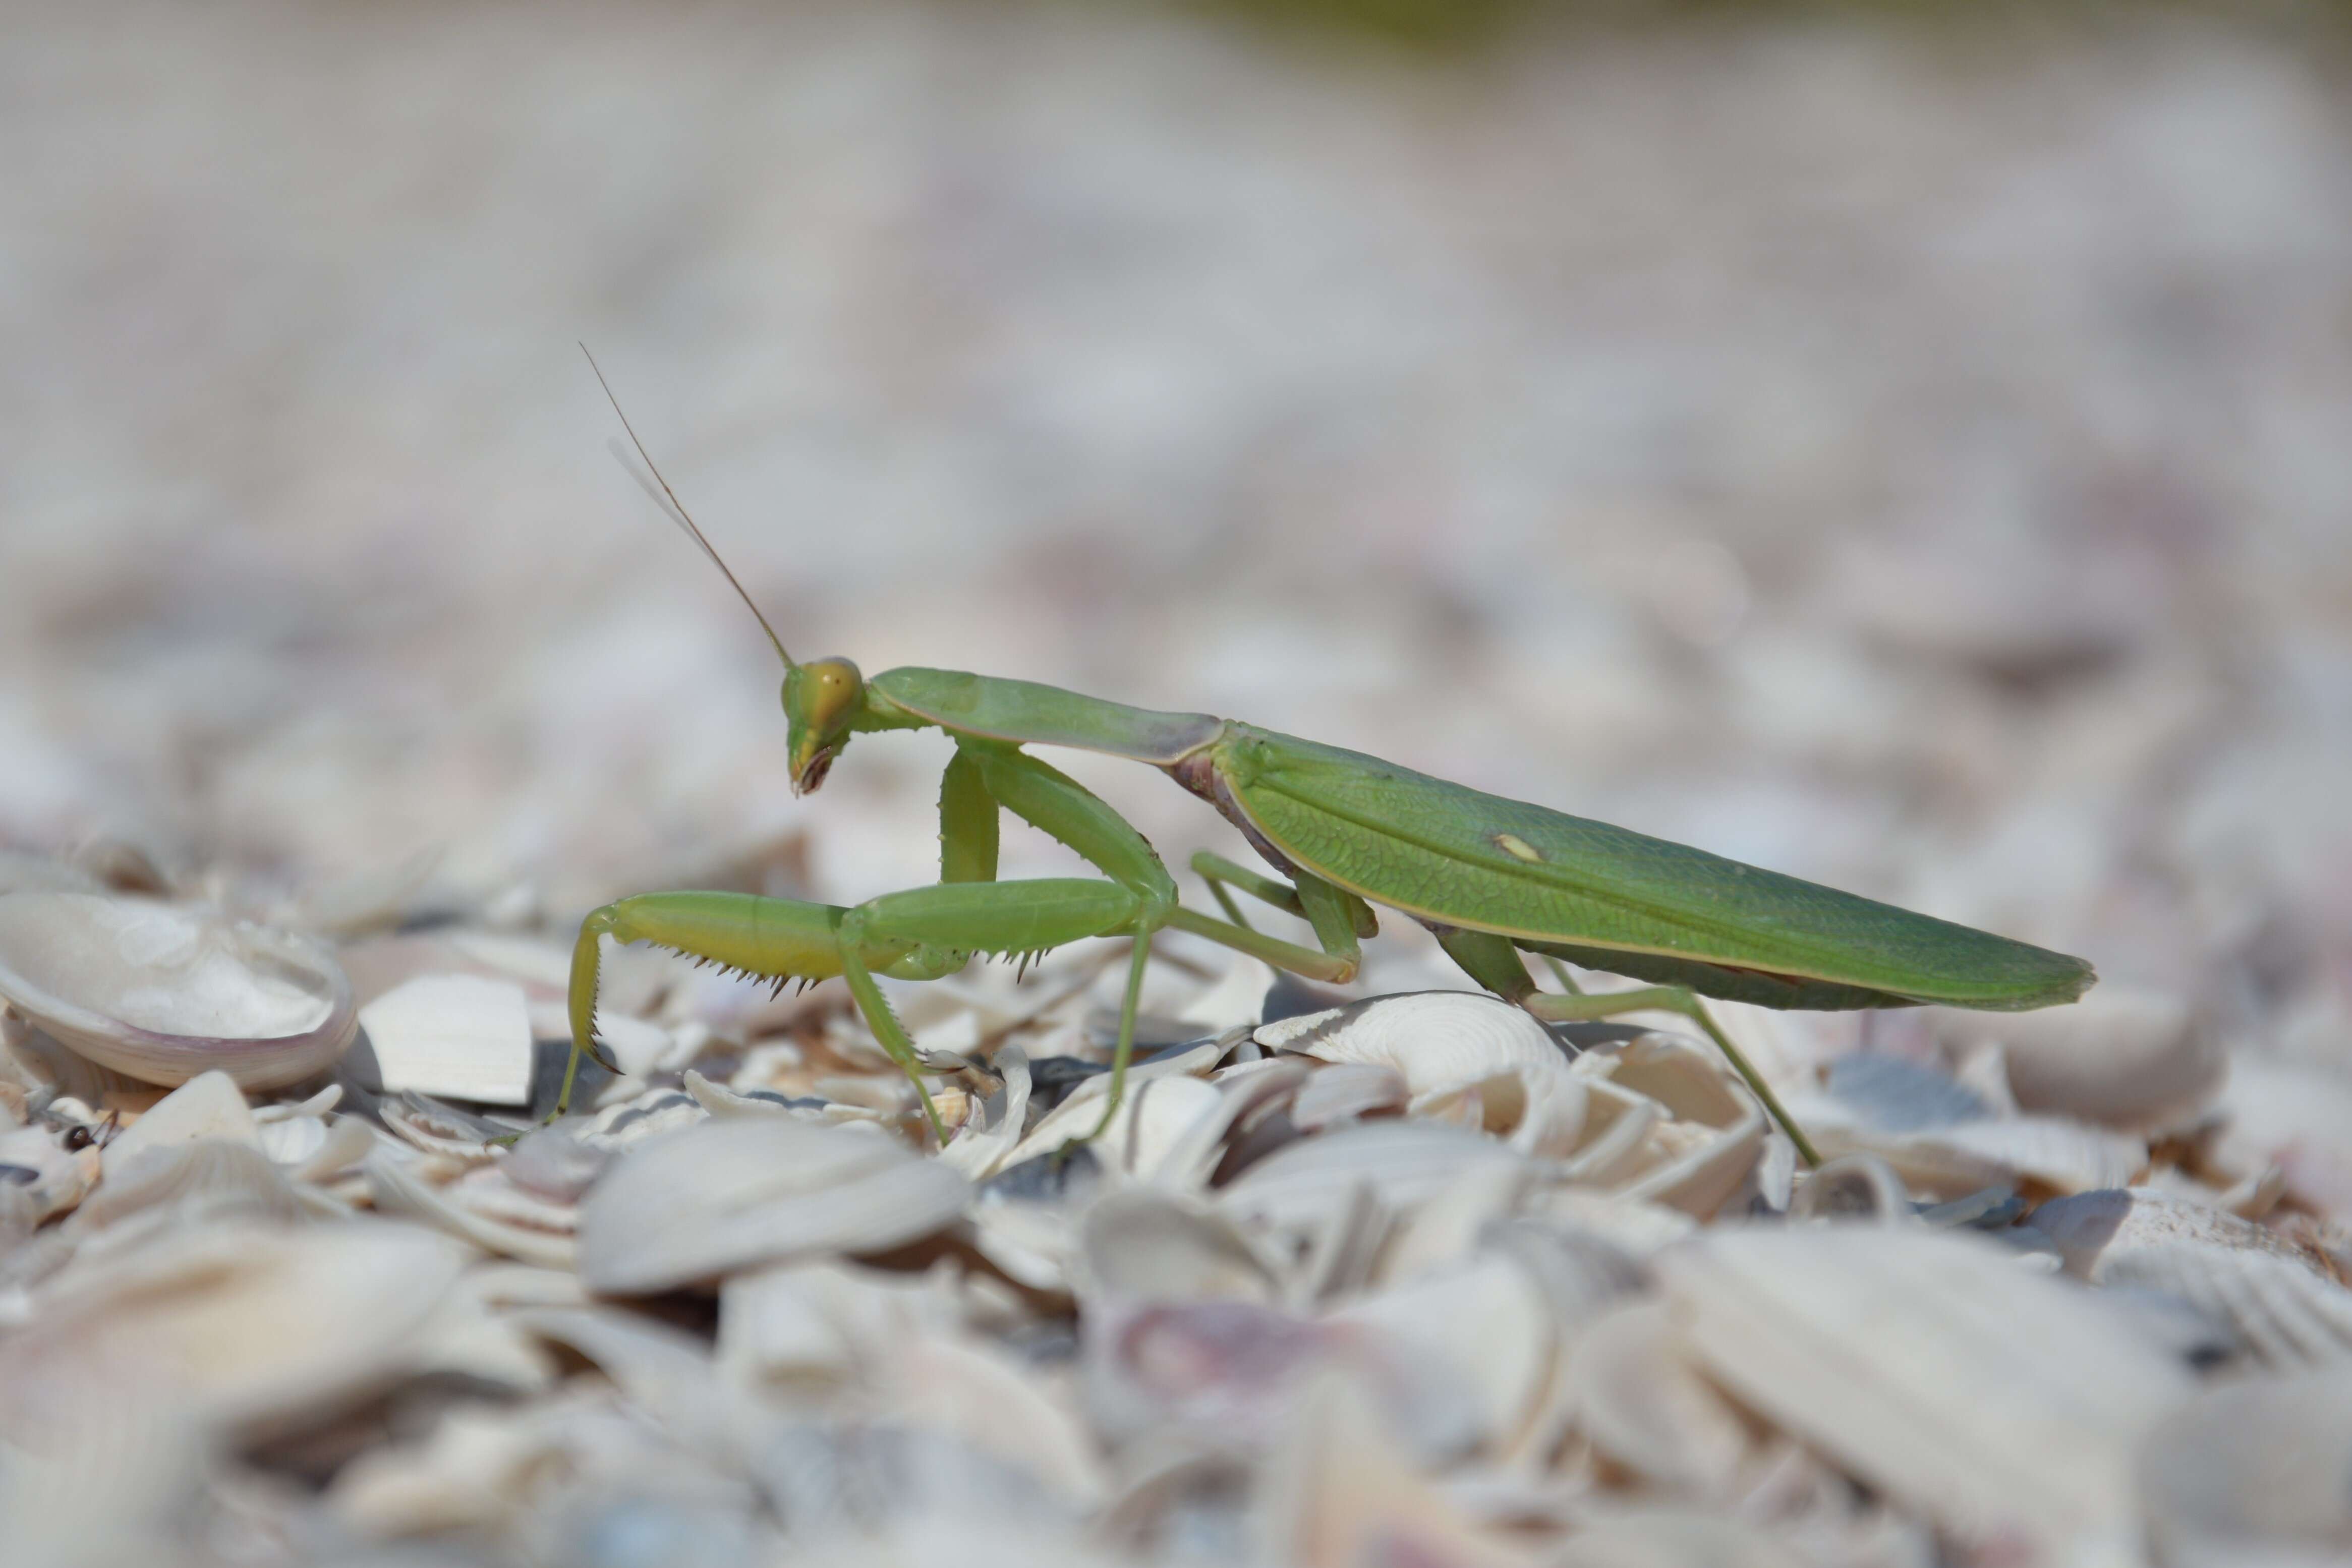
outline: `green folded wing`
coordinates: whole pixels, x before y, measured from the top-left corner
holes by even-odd
[[[2074,1000],[2095,978],[2084,961],[1622,829],[1469,789],[1371,757],[1234,724],[1214,748],[1221,772],[1241,808],[1274,845],[1304,867],[1372,901],[1439,923],[1496,933],[1601,969],[1772,1006],[1828,1009],[1916,1002],[2017,1010]]]

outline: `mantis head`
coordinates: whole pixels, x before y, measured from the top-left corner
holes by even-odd
[[[856,664],[845,658],[829,658],[789,665],[782,687],[782,703],[789,725],[789,763],[791,782],[796,796],[820,788],[831,765],[846,743],[853,721],[864,706],[864,682]]]

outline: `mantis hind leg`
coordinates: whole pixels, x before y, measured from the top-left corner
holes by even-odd
[[[1438,939],[1452,958],[1478,984],[1549,1022],[1589,1022],[1643,1010],[1669,1010],[1688,1019],[1705,1032],[1792,1143],[1809,1166],[1819,1166],[1819,1155],[1765,1081],[1714,1020],[1696,994],[1683,987],[1650,987],[1618,992],[1554,995],[1538,992],[1515,945],[1502,936],[1457,928],[1438,929]]]

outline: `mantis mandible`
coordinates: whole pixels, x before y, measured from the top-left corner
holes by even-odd
[[[778,983],[841,977],[881,1047],[908,1075],[942,1145],[948,1134],[922,1079],[921,1060],[876,977],[928,981],[960,971],[974,955],[1022,956],[1092,937],[1132,937],[1105,1107],[1088,1139],[1106,1129],[1121,1103],[1152,936],[1182,930],[1318,982],[1351,981],[1378,904],[1423,924],[1471,980],[1548,1022],[1593,1021],[1643,1009],[1685,1016],[1718,1047],[1811,1165],[1812,1145],[1704,1007],[1701,997],[1817,1011],[1937,1005],[2012,1011],[2074,1001],[2095,977],[2084,960],[1590,820],[1476,791],[1373,757],[1206,715],[1150,711],[1026,681],[910,666],[866,677],[845,657],[797,662],[660,476],[615,400],[613,406],[678,522],[750,607],[782,661],[790,782],[796,796],[815,790],[855,735],[937,727],[956,743],[940,799],[940,882],[844,906],[723,892],[659,893],[624,897],[584,918],[570,970],[569,1015],[574,1040],[555,1114],[567,1108],[581,1053],[593,1055],[601,937],[646,942]],[[1024,748],[1034,745],[1087,749],[1155,767],[1223,814],[1286,881],[1203,852],[1192,861],[1226,917],[1188,909],[1153,846],[1099,798]],[[1043,829],[1102,874],[1005,881],[997,879],[1000,810]],[[1528,953],[1646,982],[1638,988],[1591,994],[1539,991],[1521,956]],[[1243,918],[1234,891],[1301,917],[1314,933],[1314,948],[1255,930]]]

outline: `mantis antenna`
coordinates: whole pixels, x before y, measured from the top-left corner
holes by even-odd
[[[687,511],[639,439],[597,362],[583,342],[579,344],[636,452],[667,499],[667,512],[722,574],[756,619],[789,670],[798,667],[759,607]]]

